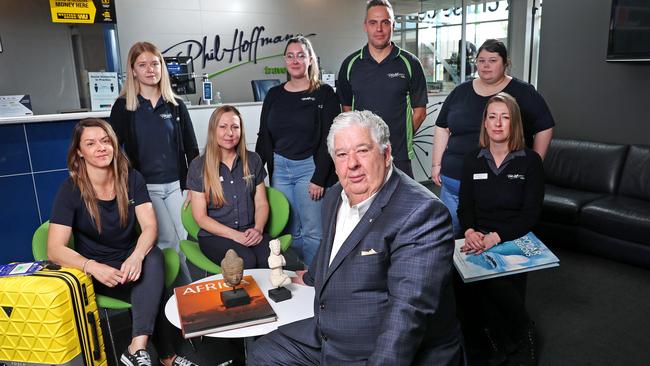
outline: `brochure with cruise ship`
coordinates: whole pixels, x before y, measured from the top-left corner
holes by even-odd
[[[499,244],[480,254],[464,254],[459,249],[464,245],[465,239],[455,240],[454,265],[465,283],[502,276],[559,266],[559,260],[531,231],[529,233],[520,238]]]

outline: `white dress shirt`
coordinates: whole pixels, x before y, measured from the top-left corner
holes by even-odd
[[[379,190],[365,200],[355,205],[350,206],[349,200],[343,189],[341,193],[342,202],[338,210],[337,215],[335,232],[332,250],[329,261],[330,265],[344,242],[357,225],[361,220],[373,202],[377,194],[381,190],[392,174],[393,168],[391,163],[391,165],[383,183]]]

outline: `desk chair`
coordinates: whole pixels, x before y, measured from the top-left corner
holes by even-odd
[[[181,250],[190,262],[205,272],[205,276],[212,274],[221,274],[221,267],[215,263],[202,253],[198,243],[198,233],[200,228],[192,216],[191,208],[191,204],[182,210],[181,215],[182,223],[192,240],[180,240],[180,246]],[[289,217],[289,205],[288,201],[282,192],[270,187],[266,187],[267,199],[268,197],[270,211],[265,230],[271,237],[279,239],[281,243],[281,251],[284,252],[289,248],[292,242],[292,238],[290,234],[280,235],[288,223]]]
[[[115,348],[115,344],[108,310],[131,310],[131,304],[125,301],[105,295],[96,294],[96,302],[98,307],[103,309],[113,353],[114,359],[117,365],[121,365]],[[32,244],[33,258],[37,261],[47,260],[47,241],[49,225],[49,219],[39,226],[33,235]],[[180,267],[180,259],[178,254],[174,249],[166,248],[163,252],[165,267],[165,286],[169,288],[175,280],[178,274]],[[71,235],[68,246],[74,249],[74,237]]]
[[[263,101],[269,89],[276,85],[280,85],[281,81],[278,79],[263,79],[261,80],[251,80],[251,83],[253,91],[254,101],[258,102],[259,101]]]

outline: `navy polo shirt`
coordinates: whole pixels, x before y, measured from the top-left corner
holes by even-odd
[[[177,137],[174,133],[174,129],[172,112],[161,96],[153,108],[148,99],[138,95],[139,105],[134,115],[135,131],[138,143],[138,155],[140,163],[140,171],[148,184],[161,184],[174,182],[179,180],[178,144]]]
[[[208,216],[222,224],[239,231],[245,230],[254,226],[255,222],[255,209],[254,198],[256,186],[263,182],[266,175],[261,159],[256,153],[248,151],[248,165],[253,184],[249,187],[244,180],[243,168],[239,155],[235,160],[231,171],[225,164],[221,162],[219,172],[226,205],[217,208],[211,200],[208,206]],[[187,186],[190,190],[201,193],[205,192],[203,181],[203,170],[205,155],[200,155],[191,162],[187,178]],[[209,232],[201,229],[198,236],[212,236]]]
[[[425,107],[428,101],[425,77],[421,64],[415,56],[392,43],[393,47],[391,52],[382,62],[378,63],[371,57],[367,46],[347,57],[342,63],[338,77],[337,91],[342,105],[347,106],[352,106],[353,110],[368,110],[380,116],[389,126],[393,157],[397,160],[410,160],[414,155],[412,147],[412,114],[411,109],[415,107]]]

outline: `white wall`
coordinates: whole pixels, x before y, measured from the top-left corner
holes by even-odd
[[[155,43],[162,51],[184,40],[195,40],[202,42],[203,37],[207,36],[207,48],[212,49],[215,36],[219,35],[221,43],[220,48],[232,48],[235,29],[245,32],[243,39],[249,39],[256,25],[265,27],[261,35],[268,37],[316,33],[311,39],[325,72],[337,72],[343,58],[366,43],[366,37],[362,25],[365,14],[365,1],[361,0],[238,0],[234,1],[214,0],[142,0],[136,1],[116,0],[118,34],[123,67],[129,50],[133,42],[146,40]],[[285,81],[285,75],[264,75],[264,67],[285,67],[283,58],[278,57],[260,61],[256,64],[250,63],[212,78],[214,91],[220,91],[224,102],[244,102],[253,100],[250,80],[275,78]],[[230,63],[227,56],[220,61],[208,61],[203,69],[201,58],[194,60],[195,71],[199,76],[203,73],[213,73],[248,60],[248,53],[243,53],[241,62],[237,57]],[[283,41],[276,44],[262,46],[260,41],[257,48],[257,59],[282,53],[285,45]],[[187,47],[177,47],[164,55],[174,55]],[[198,96],[189,96],[193,104],[198,101]],[[193,57],[198,56],[194,45]]]

